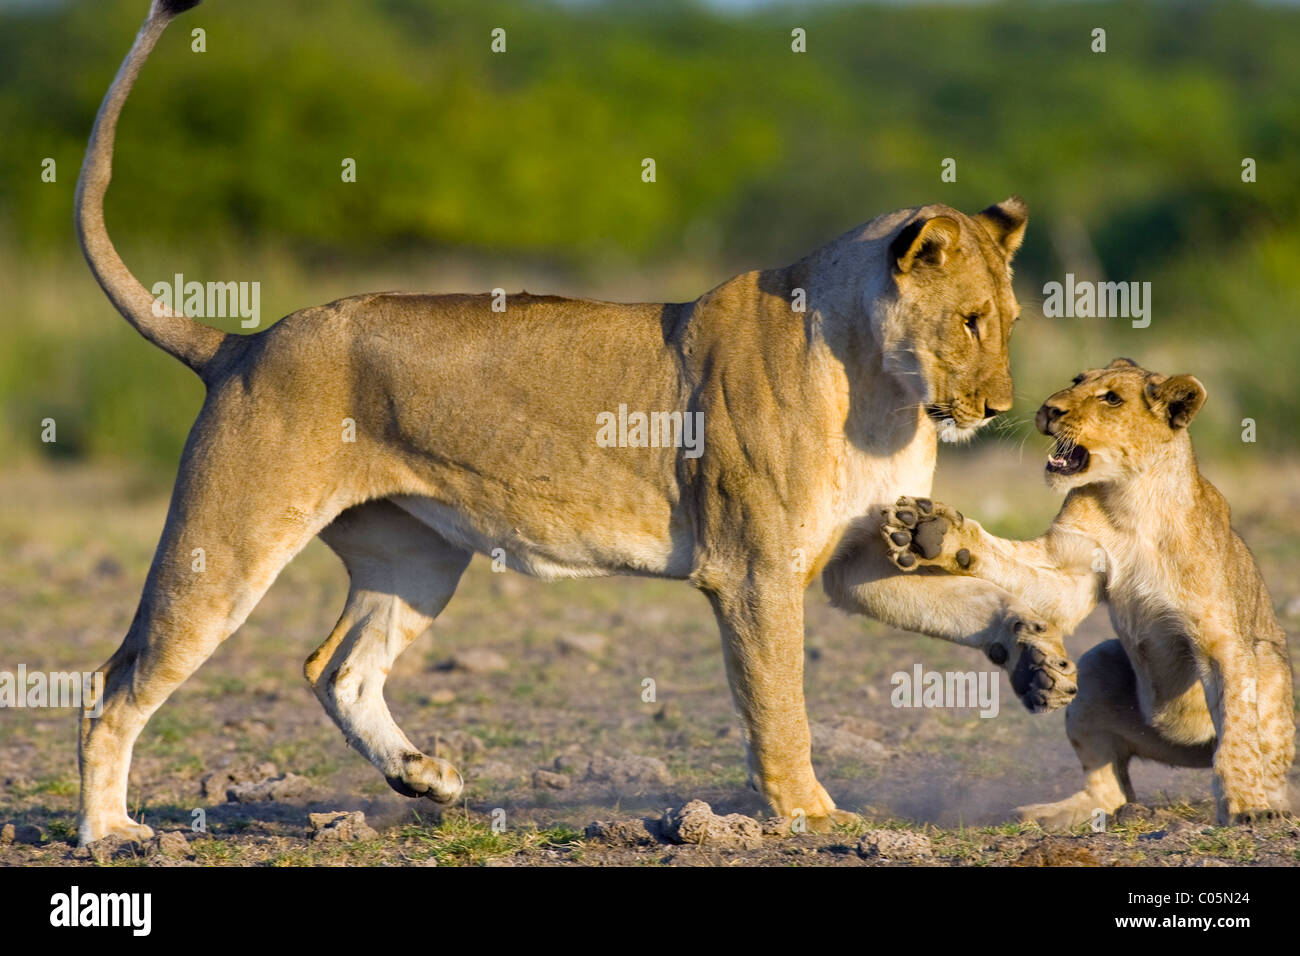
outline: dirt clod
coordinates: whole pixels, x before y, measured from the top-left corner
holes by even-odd
[[[570,785],[570,778],[565,774],[540,769],[535,771],[532,776],[532,784],[535,789],[547,789],[560,790],[567,789]]]
[[[599,634],[591,633],[572,633],[560,636],[557,642],[559,649],[566,654],[582,654],[592,657],[600,657],[604,652],[608,643],[605,637]]]
[[[172,858],[182,859],[191,856],[188,840],[183,833],[176,831],[164,831],[156,834],[149,844],[150,849],[162,856]]]
[[[41,844],[42,834],[40,828],[27,824],[15,824],[9,823],[0,828],[0,844],[9,844],[16,843],[20,844],[37,845]]]
[[[479,648],[472,648],[460,652],[438,665],[437,669],[445,671],[459,671],[472,674],[490,674],[506,671],[509,667],[509,661],[501,654],[491,650]]]
[[[868,832],[861,837],[857,845],[857,854],[865,859],[879,859],[902,862],[925,862],[933,859],[933,848],[930,838],[924,834],[900,830],[876,829]]]
[[[250,803],[280,802],[304,798],[312,794],[312,785],[307,778],[291,773],[286,773],[279,776],[262,780],[255,783],[239,784],[229,787],[226,792],[227,802]]]
[[[672,843],[705,845],[723,848],[756,849],[762,847],[763,835],[760,823],[756,819],[740,814],[716,815],[706,801],[694,800],[679,809],[666,811],[661,824],[661,832]]]
[[[636,819],[611,822],[597,821],[588,825],[584,836],[589,840],[612,846],[648,846],[658,842],[644,819]]]
[[[329,842],[343,842],[360,841],[377,839],[379,834],[366,823],[364,813],[357,811],[338,811],[334,812],[314,813],[309,815],[310,830],[309,837],[312,841]]]
[[[202,777],[200,783],[200,792],[203,797],[211,799],[223,799],[231,787],[253,784],[266,779],[276,777],[279,773],[277,766],[270,762],[265,762],[250,768],[227,769],[210,772]]]

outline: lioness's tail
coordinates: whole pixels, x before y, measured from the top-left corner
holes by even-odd
[[[112,303],[140,334],[202,375],[226,337],[226,333],[197,323],[160,303],[125,266],[109,238],[103,218],[103,199],[111,179],[115,130],[122,107],[145,60],[172,17],[197,5],[200,0],[152,0],[149,14],[103,100],[92,131],[78,183],[75,214],[79,240],[91,270]]]

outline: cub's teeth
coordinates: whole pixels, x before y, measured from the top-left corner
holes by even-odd
[[[1067,463],[1065,458],[1054,456],[1049,456],[1049,464],[1056,466],[1063,466]]]

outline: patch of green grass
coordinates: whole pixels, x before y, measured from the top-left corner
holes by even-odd
[[[1225,827],[1211,829],[1190,844],[1191,852],[1242,862],[1250,862],[1255,859],[1257,850],[1254,839],[1250,834],[1240,832],[1232,828]]]
[[[491,824],[471,819],[467,814],[447,814],[440,825],[432,827],[419,823],[405,825],[399,832],[401,836],[411,841],[425,853],[423,859],[434,858],[439,865],[480,865],[524,850],[536,848],[578,848],[581,834],[570,827],[558,825],[544,829],[528,828],[496,830]]]
[[[28,784],[12,784],[9,791],[14,797],[23,797],[43,794],[58,796],[72,796],[78,792],[79,785],[77,781],[69,778],[61,777],[41,778]]]

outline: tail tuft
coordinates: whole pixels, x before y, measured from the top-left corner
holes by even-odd
[[[155,7],[158,12],[170,18],[196,7],[202,0],[155,0]]]

